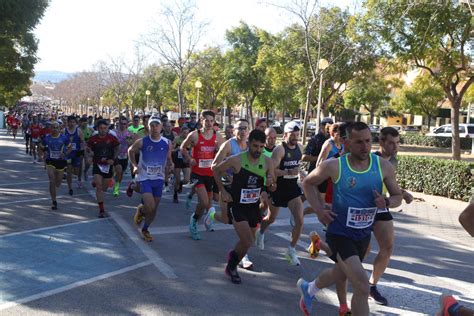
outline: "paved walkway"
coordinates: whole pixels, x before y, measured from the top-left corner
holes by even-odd
[[[190,239],[187,226],[191,211],[185,209],[184,203],[173,204],[171,193],[165,193],[155,223],[150,227],[156,241],[146,244],[131,221],[139,196],[135,194],[131,199],[124,195],[125,182],[119,199],[107,194],[105,205],[110,217],[97,220],[97,208],[90,185],[85,189],[76,189],[71,198],[64,182],[58,193],[59,211],[51,212],[47,178],[43,165],[32,165],[30,157],[26,156],[21,139],[15,142],[0,131],[0,230],[0,315],[92,314],[187,315],[220,314],[231,315],[298,315],[298,295],[294,284],[299,277],[310,279],[332,264],[323,254],[316,260],[309,259],[304,250],[307,245],[309,231],[316,229],[323,235],[322,227],[314,216],[306,217],[304,231],[297,250],[302,262],[300,267],[289,267],[282,255],[288,245],[290,227],[288,210],[283,209],[277,223],[267,232],[265,250],[251,249],[250,256],[255,266],[254,271],[242,271],[243,284],[234,286],[223,274],[226,254],[237,239],[230,225],[218,225],[215,232],[202,232],[203,240],[197,242]],[[392,260],[388,269],[379,284],[380,291],[388,297],[391,306],[383,307],[370,302],[371,313],[375,315],[417,315],[434,314],[437,308],[439,294],[443,292],[454,293],[465,305],[474,306],[474,254],[473,239],[467,235],[457,222],[458,215],[467,203],[414,193],[420,200],[393,211],[396,229],[396,243]],[[337,300],[334,289],[319,291],[314,307],[315,315],[333,315],[337,313]],[[369,274],[378,247],[373,241],[372,250],[365,266]]]

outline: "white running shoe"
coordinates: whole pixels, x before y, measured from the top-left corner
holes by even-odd
[[[163,191],[164,192],[166,193],[170,191],[169,188],[169,186],[164,186]]]
[[[287,251],[285,255],[285,257],[289,263],[290,265],[299,266],[300,264],[300,262],[296,254],[296,249],[290,246]]]
[[[264,233],[263,235],[260,231],[260,229],[258,229],[255,234],[255,244],[260,250],[264,250]]]
[[[253,267],[253,263],[250,260],[248,256],[248,254],[246,254],[239,263],[239,266],[242,268],[247,269],[251,269]]]

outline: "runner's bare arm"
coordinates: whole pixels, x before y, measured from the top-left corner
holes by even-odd
[[[388,207],[392,208],[400,206],[402,201],[402,193],[400,188],[396,180],[396,176],[394,168],[390,162],[384,159],[380,159],[380,164],[382,171],[383,177],[383,181],[388,191],[390,196],[386,198],[387,206]]]
[[[328,140],[325,141],[322,148],[317,160],[316,165],[317,166],[319,166],[325,159],[326,161],[332,146],[331,146],[328,138]]]
[[[321,184],[329,178],[332,178],[333,182],[338,179],[339,173],[339,163],[337,159],[331,159],[323,162],[306,177],[303,182],[303,189],[306,198],[310,204],[312,208],[316,211],[318,218],[323,224],[328,224],[333,221],[336,215],[332,210],[324,209],[324,204],[317,186]]]
[[[274,172],[276,177],[287,175],[289,173],[285,170],[283,170],[279,169],[279,166],[282,159],[284,155],[285,151],[283,146],[281,145],[277,145],[274,149],[272,153],[272,161],[275,168],[275,170]]]
[[[169,149],[167,155],[167,166],[169,169],[169,170],[173,169],[174,165],[173,164],[172,158],[172,154],[174,146],[174,144],[173,142],[169,142]]]
[[[236,173],[240,171],[240,155],[234,156],[216,165],[211,167],[213,172],[214,178],[221,194],[224,202],[231,202],[232,198],[225,188],[222,182],[220,174],[224,172],[229,169],[232,169]]]
[[[196,131],[192,131],[194,132],[189,133],[185,140],[183,142],[180,147],[182,154],[186,161],[190,161],[192,159],[189,154],[188,149],[188,148],[193,146],[197,143],[198,139],[198,132]]]
[[[216,136],[216,146],[220,148],[220,147],[224,142],[225,141],[221,134],[219,133],[217,133]]]
[[[271,191],[272,192],[276,190],[277,186],[276,185],[276,181],[275,170],[274,166],[273,161],[271,158],[265,157],[265,160],[267,168],[266,172],[267,180],[267,186],[270,192]]]
[[[135,157],[138,152],[139,154],[139,152],[142,147],[142,139],[138,139],[129,147],[128,152],[128,157],[130,161],[133,168],[138,168],[137,161],[136,163]]]
[[[223,161],[227,156],[228,158],[231,148],[230,141],[228,140],[221,145],[217,154],[216,157],[215,157],[211,167],[217,165]]]

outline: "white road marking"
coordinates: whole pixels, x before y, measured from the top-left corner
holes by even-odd
[[[30,296],[13,301],[7,302],[0,305],[0,310],[4,310],[18,305],[27,303],[36,300],[57,294],[76,288],[82,286],[90,284],[94,282],[102,280],[118,275],[132,271],[146,266],[151,264],[151,261],[147,261],[134,265],[101,275],[95,277],[80,281],[61,287],[51,290],[43,292]]]
[[[24,182],[14,183],[8,182],[10,183],[4,183],[0,184],[0,187],[12,186],[19,185],[25,185],[34,184],[43,183],[47,183],[50,181],[48,180],[44,181],[34,181]]]
[[[3,202],[1,203],[2,207],[4,205],[16,204],[20,203],[37,201],[46,200],[51,200],[51,197],[45,197],[43,198],[38,198],[34,199],[22,200],[7,202]],[[57,196],[57,199],[68,198],[73,198],[75,197],[88,195],[88,193],[83,193],[85,194],[74,194],[73,196],[67,195]]]

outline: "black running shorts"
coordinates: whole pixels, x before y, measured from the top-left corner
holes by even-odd
[[[326,234],[326,240],[333,254],[329,257],[334,261],[337,262],[337,254],[339,254],[343,261],[350,257],[355,255],[359,257],[361,262],[362,262],[365,256],[367,250],[370,243],[371,235],[369,235],[363,239],[357,241],[340,235],[336,235]]]
[[[296,182],[291,184],[277,185],[277,190],[271,193],[271,197],[272,205],[278,207],[288,207],[288,203],[292,200],[303,195],[302,190]]]
[[[104,178],[112,178],[113,174],[113,166],[110,166],[109,171],[108,173],[105,173],[100,170],[98,165],[95,162],[93,165],[92,174],[95,175],[97,174],[103,177]]]
[[[228,204],[229,222],[235,221],[236,222],[240,222],[244,221],[248,222],[248,223],[251,228],[255,228],[262,220],[262,216],[261,212],[259,208],[259,204],[254,205],[250,207],[248,206],[242,207],[242,204],[232,202]]]

